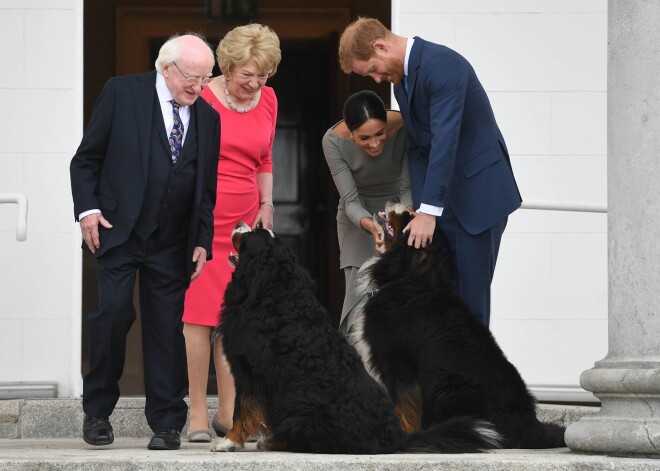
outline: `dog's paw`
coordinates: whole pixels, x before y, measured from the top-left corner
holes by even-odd
[[[256,443],[256,449],[260,451],[267,451],[266,447],[265,438],[264,436],[260,436]]]
[[[227,438],[218,438],[210,444],[210,452],[231,452],[240,451],[243,447],[240,445]]]

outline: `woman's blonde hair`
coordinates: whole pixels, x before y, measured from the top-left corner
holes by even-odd
[[[274,75],[281,60],[280,42],[276,33],[267,26],[254,23],[237,27],[228,32],[220,42],[216,50],[217,63],[224,76],[234,67],[243,65],[251,59],[255,60],[262,73],[268,73],[270,77]]]

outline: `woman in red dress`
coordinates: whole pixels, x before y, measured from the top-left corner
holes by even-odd
[[[281,57],[278,37],[269,27],[257,24],[235,27],[221,41],[216,51],[218,63],[222,75],[214,79],[201,95],[220,114],[221,130],[217,191],[217,201],[214,213],[213,259],[207,262],[201,275],[190,286],[186,294],[183,319],[186,344],[189,384],[190,410],[188,441],[207,442],[211,440],[208,424],[208,411],[206,399],[210,352],[210,332],[218,323],[226,286],[231,279],[233,270],[227,262],[232,247],[230,238],[233,227],[240,221],[251,223],[253,227],[260,223],[266,228],[272,228],[274,209],[272,198],[272,151],[277,115],[277,100],[272,88],[265,86],[266,80],[275,73]],[[231,428],[235,395],[234,381],[223,353],[221,342],[215,342],[213,351],[218,390],[218,407],[211,424],[218,435],[222,436]]]

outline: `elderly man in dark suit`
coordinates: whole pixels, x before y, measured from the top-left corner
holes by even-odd
[[[521,205],[521,198],[513,174],[504,139],[497,125],[489,100],[473,69],[467,60],[451,49],[419,38],[407,38],[392,33],[376,19],[360,18],[346,28],[340,40],[339,52],[340,64],[344,71],[372,77],[378,84],[384,81],[394,83],[394,92],[410,136],[409,169],[413,201],[417,214],[406,229],[409,233],[408,243],[418,248],[432,242],[438,218],[438,227],[447,238],[454,257],[453,265],[447,267],[447,272],[473,313],[488,327],[490,316],[490,289],[501,238],[509,215]]]
[[[98,98],[89,124],[70,166],[75,219],[80,221],[84,249],[90,250],[97,259],[99,303],[89,316],[89,371],[83,382],[83,439],[91,445],[108,445],[115,440],[109,418],[120,396],[118,384],[124,365],[127,334],[136,317],[133,301],[133,291],[138,272],[146,396],[145,416],[154,433],[147,448],[160,450],[179,449],[180,433],[186,421],[187,374],[182,319],[184,296],[191,279],[196,278],[211,255],[220,135],[219,115],[203,100],[196,100],[210,81],[214,60],[211,48],[200,36],[188,34],[170,38],[160,49],[154,72],[109,79]]]

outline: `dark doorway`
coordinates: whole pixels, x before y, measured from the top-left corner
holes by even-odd
[[[336,89],[331,68],[336,46],[336,37],[329,37],[315,40],[282,40],[283,58],[277,73],[270,81],[278,97],[279,106],[274,153],[274,196],[278,210],[275,216],[275,227],[277,232],[298,255],[300,262],[310,270],[318,286],[318,296],[323,304],[330,307],[337,296],[328,274],[330,267],[329,243],[335,239],[334,213],[331,209],[332,185],[325,163],[321,147],[321,137],[333,121],[334,105],[337,100]],[[327,220],[332,212],[332,221]]]

